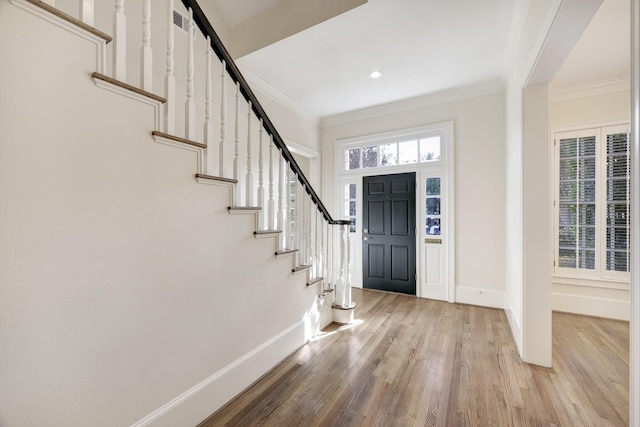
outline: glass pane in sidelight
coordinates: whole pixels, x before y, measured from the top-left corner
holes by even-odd
[[[440,183],[441,179],[439,178],[427,178],[426,181],[426,194],[427,196],[436,195],[440,195]]]

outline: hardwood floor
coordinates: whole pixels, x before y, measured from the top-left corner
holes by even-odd
[[[358,303],[355,324],[340,328],[333,324],[319,338],[300,349],[229,404],[204,422],[200,427],[223,426],[559,426],[628,426],[629,324],[624,322],[558,313],[553,313],[553,368],[549,369],[522,363],[513,342],[504,312],[500,310],[420,299],[409,296],[353,289],[354,300]]]

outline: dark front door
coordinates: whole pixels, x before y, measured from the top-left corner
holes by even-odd
[[[415,206],[416,180],[415,173],[398,174],[368,177],[363,177],[363,288],[383,290],[411,294],[416,294],[416,215]]]

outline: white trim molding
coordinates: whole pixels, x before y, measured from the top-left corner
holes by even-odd
[[[599,298],[588,296],[557,292],[552,292],[552,310],[557,311],[575,314],[613,319],[618,320],[629,321],[630,317],[630,305],[629,301],[625,301],[605,298]]]
[[[266,373],[274,366],[306,343],[305,330],[305,322],[301,320],[212,375],[131,425],[132,427],[191,425],[197,424],[216,411]]]
[[[484,83],[472,85],[451,89],[385,104],[355,111],[324,117],[320,120],[320,127],[330,127],[366,119],[378,117],[395,113],[413,110],[460,100],[482,96],[504,91],[506,87],[502,81],[497,80]]]
[[[511,333],[520,357],[522,357],[522,351],[523,347],[522,338],[522,331],[520,325],[517,320],[512,310],[505,308],[504,312],[507,318],[510,328]]]
[[[569,100],[595,96],[618,92],[630,91],[630,80],[628,76],[623,77],[585,84],[574,85],[562,87],[551,87],[552,97],[552,102],[564,101]]]
[[[631,124],[631,156],[632,178],[631,186],[632,192],[632,228],[631,305],[630,340],[630,363],[629,426],[640,426],[640,420],[640,0],[631,0],[631,7]]]
[[[455,286],[455,302],[459,303],[500,309],[504,309],[504,291],[499,290],[462,286]]]
[[[96,48],[96,70],[100,73],[105,73],[106,63],[106,48],[107,42],[102,38],[60,17],[53,14],[29,1],[23,0],[9,0],[12,4],[22,9],[80,37],[94,44]]]
[[[163,102],[158,101],[149,97],[104,80],[93,76],[92,78],[96,86],[116,94],[121,95],[148,105],[152,106],[154,110],[154,123],[155,129],[164,129],[164,116],[162,106],[163,106]]]
[[[345,198],[344,185],[356,184],[356,215],[360,217],[362,210],[362,179],[367,176],[384,175],[399,173],[415,173],[417,186],[416,201],[416,222],[418,231],[416,237],[416,297],[455,302],[455,254],[456,248],[455,195],[455,149],[454,120],[436,123],[349,138],[339,139],[334,142],[335,150],[335,206],[344,206]],[[372,145],[393,144],[410,139],[426,138],[438,135],[441,139],[441,160],[346,170],[345,165],[345,150]],[[425,178],[442,176],[445,204],[443,220],[446,225],[441,236],[443,250],[441,267],[447,269],[441,273],[442,282],[428,284],[425,280],[424,260],[426,251],[424,241],[428,237],[424,227],[417,224],[425,224],[424,195],[425,187],[422,183]],[[362,268],[362,221],[358,220],[352,236],[352,286],[363,287]],[[338,218],[345,218],[344,214],[340,214]]]
[[[274,87],[263,79],[255,74],[240,66],[243,76],[244,76],[254,92],[258,92],[275,102],[292,111],[317,126],[320,124],[320,118],[301,104]]]

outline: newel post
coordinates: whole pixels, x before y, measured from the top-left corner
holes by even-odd
[[[335,290],[335,299],[332,307],[334,322],[344,324],[348,324],[354,321],[355,304],[351,298],[350,267],[350,242],[348,229],[351,221],[335,221],[339,228],[338,251],[338,261]]]

